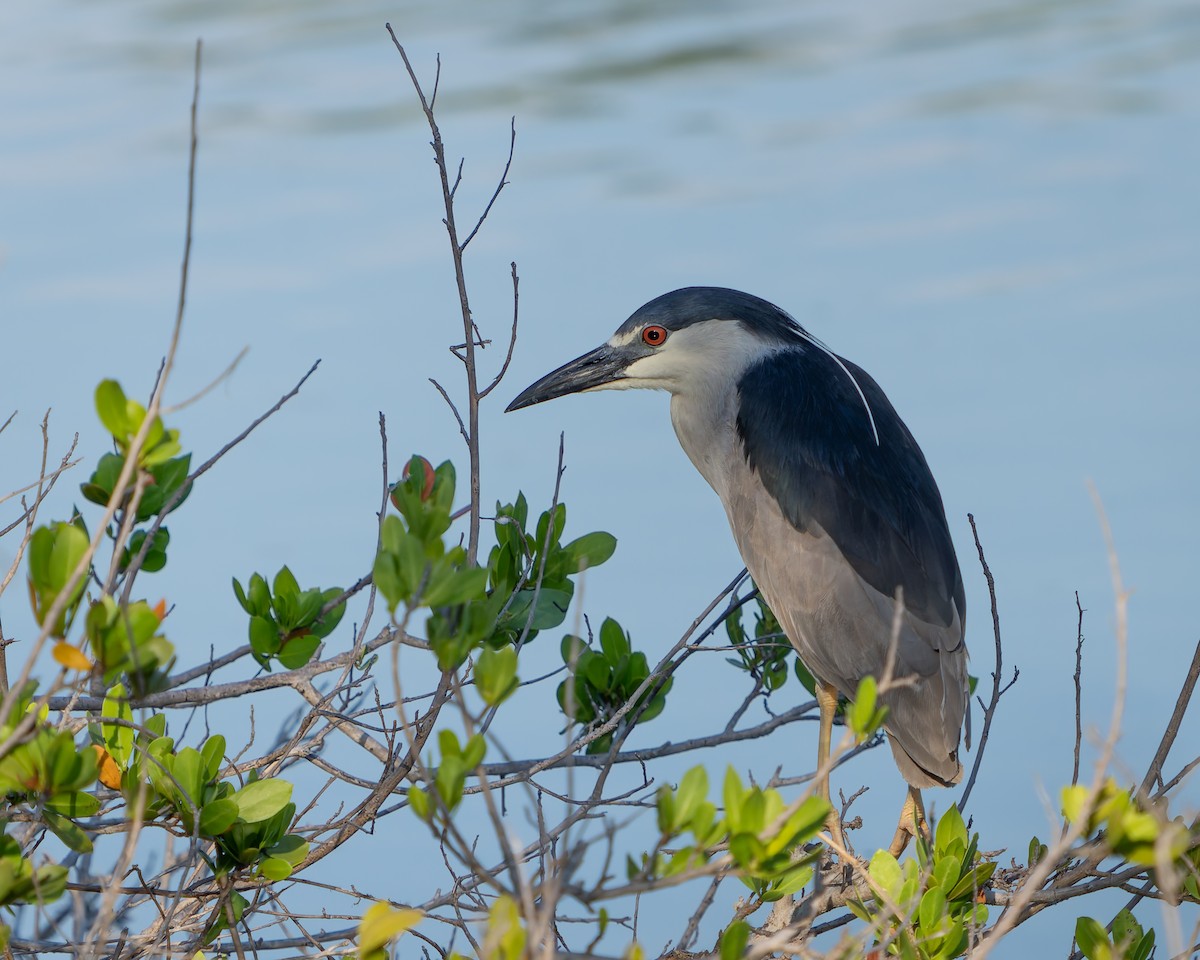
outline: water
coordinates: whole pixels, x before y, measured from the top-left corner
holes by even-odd
[[[485,503],[524,488],[535,502],[549,501],[559,431],[565,429],[571,529],[610,528],[622,542],[616,561],[587,579],[589,615],[615,614],[646,650],[664,649],[739,566],[719,505],[676,447],[661,396],[580,397],[505,417],[501,408],[526,383],[603,339],[642,301],[689,282],[737,286],[774,300],[880,381],[922,444],[943,491],[967,581],[974,669],[987,683],[992,655],[985,592],[964,514],[975,513],[999,587],[1007,660],[1022,676],[1001,707],[973,808],[984,845],[1021,855],[1071,771],[1076,590],[1086,608],[1085,723],[1104,729],[1112,691],[1112,592],[1089,480],[1103,499],[1132,594],[1130,700],[1120,763],[1138,775],[1156,744],[1193,646],[1197,460],[1196,382],[1200,12],[1184,2],[894,3],[863,13],[837,3],[632,2],[590,6],[523,3],[113,3],[82,6],[55,1],[0,14],[0,314],[6,359],[0,414],[22,410],[4,437],[3,489],[31,479],[41,412],[52,405],[55,451],[78,429],[86,456],[104,449],[90,409],[90,389],[104,375],[148,391],[173,313],[182,230],[192,45],[205,38],[195,251],[175,400],[205,385],[245,345],[251,350],[235,377],[178,419],[188,445],[207,456],[277,398],[320,356],[321,371],[290,406],[226,459],[171,524],[177,554],[156,583],[182,610],[173,636],[188,663],[243,639],[228,577],[290,564],[306,583],[352,582],[370,564],[378,489],[377,410],[387,414],[394,461],[412,449],[466,463],[452,420],[425,377],[456,386],[456,305],[427,133],[384,23],[390,20],[428,83],[442,54],[439,114],[450,155],[465,158],[460,215],[466,223],[490,196],[507,154],[510,117],[519,131],[511,182],[468,254],[474,309],[486,335],[503,343],[510,318],[508,262],[521,271],[521,336],[510,376],[483,410]],[[649,739],[708,731],[714,687],[732,683],[713,657],[680,683]],[[873,783],[862,812],[881,825],[899,798],[899,782],[882,755],[841,773],[843,787]],[[745,769],[807,769],[812,737],[788,732],[728,759]],[[1062,907],[1011,942],[1068,945],[1074,912]],[[17,590],[1,608],[8,636],[29,632]],[[1200,730],[1190,719],[1167,768],[1183,763]],[[52,509],[67,511],[74,488],[64,482]]]

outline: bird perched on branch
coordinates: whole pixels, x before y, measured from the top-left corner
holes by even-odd
[[[818,752],[818,787],[828,800],[830,737],[839,694],[853,698],[863,677],[892,675],[880,695],[888,711],[884,725],[899,771],[910,786],[892,848],[897,854],[922,825],[921,788],[959,782],[962,772],[958,746],[969,699],[963,584],[939,492],[920,448],[880,387],[863,369],[831,352],[783,310],[755,296],[726,288],[690,287],[665,294],[632,313],[607,342],[545,376],[512,400],[510,411],[572,393],[608,389],[650,388],[669,391],[672,424],[684,451],[721,499],[746,568],[815,679],[821,718]],[[836,812],[829,823],[836,841],[845,844]]]

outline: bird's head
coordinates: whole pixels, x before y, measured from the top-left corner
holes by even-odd
[[[604,344],[549,373],[521,393],[507,407],[507,412],[573,393],[606,389],[663,389],[678,395],[735,380],[748,365],[781,347],[811,339],[791,316],[769,302],[739,291],[715,287],[688,287],[660,296],[635,311]]]

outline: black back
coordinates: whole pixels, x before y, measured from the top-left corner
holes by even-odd
[[[737,429],[747,458],[790,522],[803,532],[816,522],[832,539],[860,576],[883,595],[892,596],[901,585],[907,609],[926,622],[946,626],[952,621],[952,601],[965,625],[965,599],[963,585],[939,492],[921,450],[880,387],[863,369],[843,360],[868,401],[880,439],[877,444],[862,400],[846,372],[828,355],[805,341],[773,353],[747,370],[739,382],[740,403]]]

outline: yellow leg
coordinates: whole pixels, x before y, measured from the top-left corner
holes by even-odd
[[[917,788],[909,786],[891,847],[889,849],[893,856],[899,857],[906,847],[910,838],[916,836],[919,830],[923,837],[928,837],[928,830],[924,808],[920,792]]]
[[[817,786],[818,794],[830,803],[831,810],[827,823],[828,828],[835,842],[845,850],[846,844],[839,813],[833,805],[830,794],[828,762],[830,756],[833,721],[838,701],[838,692],[832,685],[822,682],[818,682],[816,693],[820,714],[818,753],[818,773]]]

